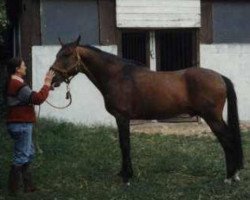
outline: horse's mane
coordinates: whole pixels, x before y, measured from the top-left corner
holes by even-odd
[[[102,50],[91,45],[80,45],[80,47],[82,47],[95,51],[95,52],[100,53],[104,56],[111,59],[115,59],[123,63],[124,66],[143,67],[145,67],[146,68],[144,64],[140,62],[136,61],[123,58],[120,57],[107,52],[103,51]]]

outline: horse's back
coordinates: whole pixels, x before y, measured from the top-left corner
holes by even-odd
[[[222,110],[225,100],[226,93],[225,92],[225,85],[221,75],[211,70],[200,68],[190,68],[183,70],[168,72],[155,72],[154,71],[139,69],[127,70],[123,70],[123,74],[121,74],[116,83],[112,85],[112,95],[109,96],[115,109],[131,118],[166,118],[175,116],[183,113],[194,114],[198,114],[202,112],[206,112],[208,108],[215,107],[215,109]]]
[[[132,90],[134,94],[132,98],[133,106],[133,110],[138,111],[140,116],[140,112],[149,117],[154,116],[157,118],[165,118],[173,116],[178,114],[178,112],[182,113],[187,107],[187,92],[185,84],[184,74],[184,70],[176,72],[155,72],[147,70],[137,70],[133,75],[133,79]]]
[[[140,87],[139,91],[140,91],[136,98],[139,98],[141,93],[141,103],[143,102],[147,106],[146,110],[163,111],[171,116],[171,115],[183,113],[196,114],[202,114],[206,112],[212,112],[221,113],[223,109],[225,101],[226,95],[226,89],[224,81],[221,75],[218,73],[209,69],[193,67],[193,68],[170,72],[153,72],[147,71],[138,73],[137,78],[137,83]]]

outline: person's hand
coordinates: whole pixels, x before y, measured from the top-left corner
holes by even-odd
[[[46,73],[46,75],[44,81],[44,85],[46,85],[50,87],[51,85],[52,80],[55,75],[54,71],[50,70]]]

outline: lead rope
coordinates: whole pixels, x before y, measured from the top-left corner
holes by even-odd
[[[63,106],[56,106],[51,103],[47,100],[45,102],[52,107],[56,109],[64,109],[68,107],[72,104],[72,95],[71,95],[69,86],[70,80],[68,84],[67,82],[66,88],[67,92],[66,90],[66,97],[64,98],[69,99],[69,103],[67,105]]]
[[[61,106],[56,106],[51,103],[47,100],[45,102],[52,107],[58,109],[64,109],[68,107],[72,104],[72,96],[70,92],[69,83],[66,85],[67,92],[66,93],[66,97],[64,98],[69,99],[69,103],[65,106],[59,107]],[[37,118],[39,119],[40,117],[41,105],[38,106],[38,111]]]
[[[41,108],[40,104],[38,107],[37,124],[36,122],[35,127],[36,133],[34,134],[35,136],[35,141],[34,139],[35,146],[37,150],[38,153],[41,154],[43,153],[43,151],[40,146],[38,142],[38,135],[39,125],[38,125],[39,123]],[[72,102],[72,97],[70,92],[69,83],[67,85],[66,99],[69,99],[69,103],[65,106],[59,107],[60,106],[56,106],[52,104],[48,101],[46,100],[45,102],[52,107],[58,109],[64,109],[70,106]],[[70,80],[69,81],[70,83]]]

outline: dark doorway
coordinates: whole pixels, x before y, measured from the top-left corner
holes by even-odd
[[[157,66],[157,71],[172,71],[179,70],[191,67],[198,66],[198,39],[198,29],[171,29],[169,30],[162,30],[156,32],[156,44]]]
[[[191,67],[199,67],[199,33],[198,29],[171,29],[167,30],[162,30],[156,31],[156,45],[157,67],[157,71],[172,71],[185,69]],[[172,122],[199,121],[198,117],[191,117],[185,114],[177,117],[165,120],[160,121],[167,122]]]
[[[148,66],[147,51],[148,53],[148,33],[146,32],[125,32],[123,33],[122,34],[122,57],[127,59],[136,61],[136,62],[140,63],[145,66]]]

